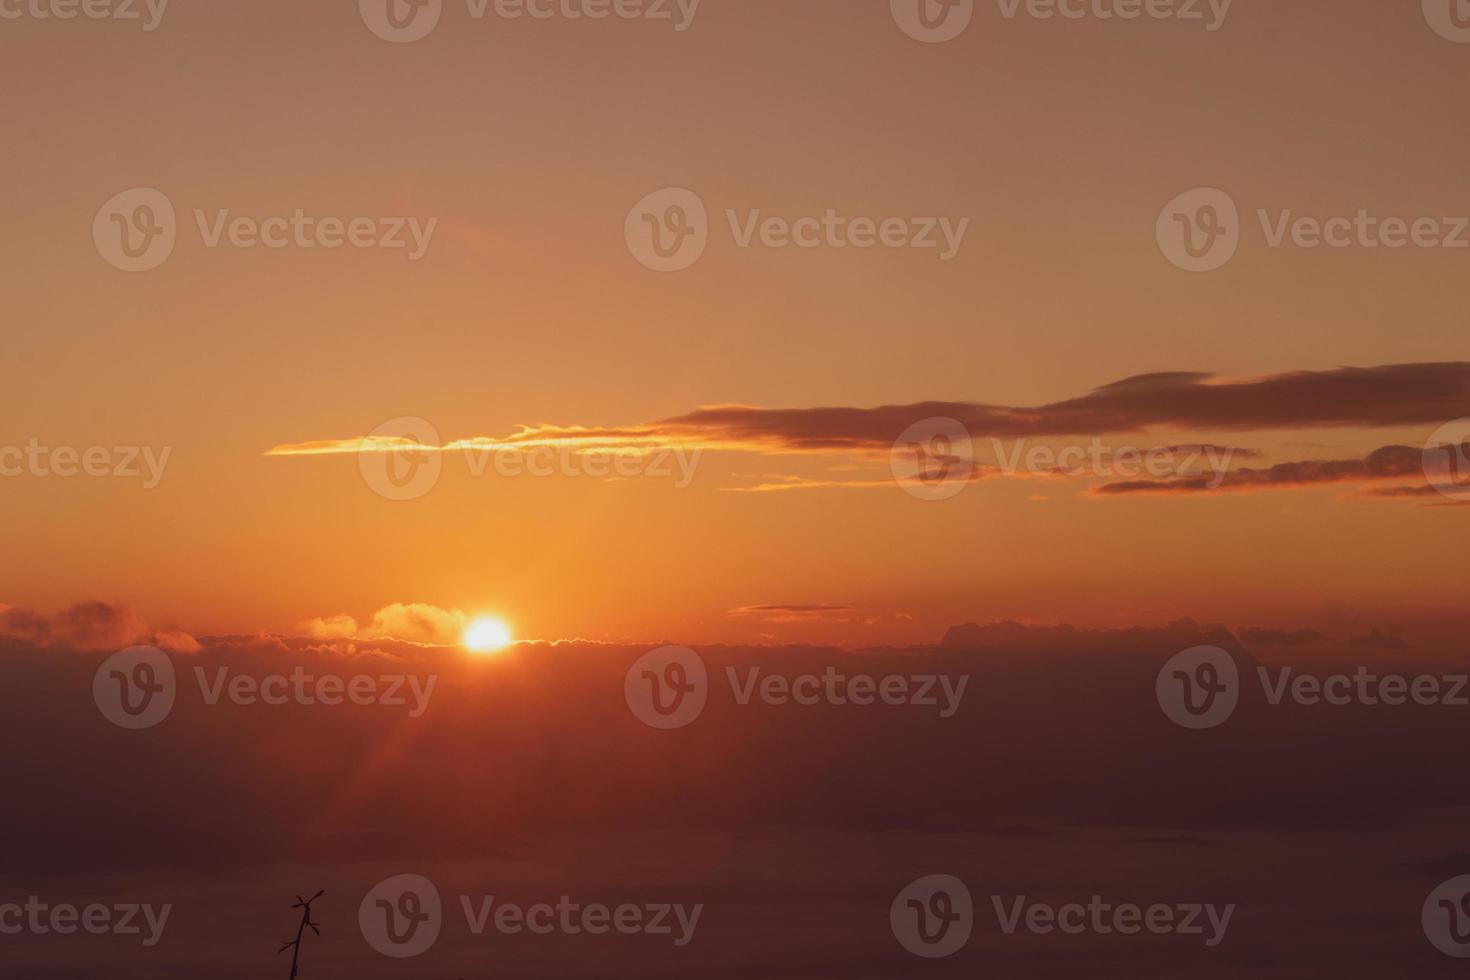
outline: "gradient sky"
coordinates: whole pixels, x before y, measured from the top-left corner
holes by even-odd
[[[2,156],[6,309],[0,337],[0,444],[172,446],[172,460],[158,489],[107,479],[0,480],[8,560],[0,564],[0,602],[52,610],[89,597],[128,604],[151,622],[198,632],[288,630],[309,619],[409,603],[503,614],[522,637],[708,641],[928,642],[953,623],[1007,618],[1112,625],[1190,617],[1247,625],[1313,625],[1334,614],[1402,621],[1464,606],[1466,509],[1347,497],[1355,483],[1218,495],[1094,497],[1087,481],[981,480],[948,502],[919,501],[895,486],[735,493],[760,473],[857,480],[854,459],[710,451],[688,490],[664,480],[472,479],[455,458],[429,497],[398,504],[365,487],[354,457],[270,458],[273,446],[362,436],[395,416],[423,416],[447,439],[508,436],[520,425],[637,426],[725,403],[788,409],[946,402],[1037,407],[1138,375],[1188,370],[1247,380],[1296,371],[1466,361],[1467,251],[1267,249],[1252,219],[1237,258],[1208,276],[1181,273],[1159,254],[1153,223],[1167,200],[1195,186],[1222,187],[1242,206],[1318,215],[1442,216],[1470,213],[1466,129],[1448,107],[1470,78],[1470,48],[1437,37],[1414,3],[1238,3],[1219,32],[1177,22],[1009,21],[983,2],[968,33],[946,45],[921,45],[899,32],[884,1],[705,0],[690,31],[645,22],[472,22],[457,3],[428,40],[391,46],[366,30],[353,3],[227,5],[176,0],[156,33],[111,23],[0,22],[4,133],[27,151]],[[248,214],[411,215],[440,220],[432,251],[416,264],[397,253],[205,249],[191,227],[161,270],[125,275],[99,259],[89,232],[97,207],[121,189],[157,186],[180,208]],[[823,213],[969,217],[964,251],[949,263],[928,252],[736,249],[722,225],[725,207],[792,216]],[[1406,426],[1169,431],[1107,438],[1116,446],[1218,441],[1262,451],[1264,462],[1358,458],[1384,445],[1420,446],[1445,418]],[[675,276],[644,270],[624,247],[623,218],[644,194],[673,185],[698,191],[719,227],[703,260]],[[732,611],[767,605],[844,607],[794,616]]]

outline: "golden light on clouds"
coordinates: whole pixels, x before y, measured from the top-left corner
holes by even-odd
[[[464,631],[463,642],[466,649],[474,653],[491,653],[503,649],[512,643],[512,635],[509,626],[502,620],[492,617],[479,617],[470,622]]]

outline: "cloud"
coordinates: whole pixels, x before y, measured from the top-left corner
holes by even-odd
[[[1239,458],[1253,459],[1262,457],[1263,453],[1256,449],[1210,444],[1206,443],[1168,446],[1162,448],[1176,456],[1191,456],[1195,457],[1206,455],[1228,459]]]
[[[1092,492],[1099,495],[1151,494],[1186,494],[1210,492],[1224,493],[1300,487],[1325,484],[1424,477],[1424,450],[1406,446],[1385,446],[1360,459],[1316,460],[1285,462],[1266,468],[1242,468],[1221,474],[1182,477],[1165,480],[1120,481],[1095,487]]]
[[[1359,496],[1391,499],[1414,498],[1423,498],[1441,495],[1441,491],[1433,486],[1428,484],[1420,486],[1400,486],[1369,488],[1362,491]]]
[[[727,611],[727,616],[751,616],[758,617],[765,622],[786,623],[818,621],[845,622],[856,611],[854,606],[838,604],[764,604],[739,607]]]
[[[962,423],[976,437],[1032,437],[1132,432],[1159,427],[1187,430],[1246,430],[1342,426],[1387,426],[1435,422],[1470,414],[1470,362],[1386,366],[1284,374],[1240,381],[1219,381],[1204,373],[1145,374],[1104,386],[1080,397],[1033,408],[1004,407],[964,402],[932,402],[870,409],[834,408],[774,410],[735,406],[704,409],[660,423],[665,432],[699,432],[724,442],[800,451],[886,450],[907,426],[928,417],[951,417]]]
[[[147,747],[147,779],[138,778],[138,744],[101,720],[88,692],[106,653],[38,657],[24,644],[0,645],[0,714],[28,743],[0,760],[7,797],[27,802],[14,810],[14,873],[78,869],[259,866],[263,862],[470,857],[532,836],[647,827],[661,832],[779,825],[847,829],[959,826],[975,814],[1000,825],[1045,820],[1176,834],[1256,824],[1321,829],[1384,827],[1423,808],[1470,805],[1470,791],[1455,765],[1461,719],[1443,711],[1359,712],[1244,698],[1220,739],[1182,740],[1154,700],[1158,671],[1179,651],[1202,645],[1222,646],[1250,677],[1257,663],[1227,630],[1182,620],[1167,627],[1097,630],[1009,623],[954,628],[939,645],[855,653],[812,645],[697,646],[712,682],[761,675],[937,676],[968,680],[961,711],[940,724],[933,711],[914,706],[886,710],[849,704],[779,705],[711,697],[702,718],[679,733],[676,752],[634,716],[623,698],[626,676],[650,647],[584,643],[522,644],[496,658],[469,658],[451,648],[265,635],[204,636],[192,667],[258,679],[300,668],[311,677],[404,676],[438,679],[432,706],[420,719],[408,719],[404,707],[312,704],[285,712],[267,705],[212,705],[191,670],[180,671],[178,705]],[[1402,672],[1464,672],[1464,613],[1458,610],[1434,645],[1376,652],[1327,641],[1301,667],[1322,675],[1368,666]],[[1302,771],[1341,772],[1348,765],[1360,779],[1302,780]],[[1250,772],[1255,792],[1244,793],[1220,772]],[[494,779],[475,777],[488,752],[495,756]],[[188,808],[159,786],[188,786]],[[1422,778],[1402,780],[1406,763]]]
[[[181,654],[193,654],[201,652],[203,648],[199,641],[190,634],[180,631],[162,631],[155,634],[153,638],[153,645],[170,653]]]
[[[953,418],[975,438],[1098,435],[1164,428],[1179,430],[1255,430],[1324,427],[1383,427],[1437,422],[1470,415],[1470,362],[1444,362],[1296,372],[1228,382],[1203,373],[1179,372],[1141,375],[1106,385],[1079,397],[1036,407],[1013,407],[970,402],[934,401],[871,408],[829,407],[774,409],[740,405],[710,406],[657,422],[620,427],[538,425],[503,437],[472,437],[430,447],[408,439],[357,437],[278,445],[265,455],[298,456],[397,451],[498,451],[554,446],[580,450],[643,452],[679,447],[756,452],[886,456],[897,437],[916,422],[931,418]]]
[[[1401,486],[1370,488],[1364,489],[1352,495],[1357,498],[1387,500],[1399,500],[1408,499],[1425,501],[1420,506],[1429,507],[1457,507],[1470,506],[1470,498],[1464,495],[1468,492],[1463,489],[1456,490],[1460,497],[1447,497],[1445,490],[1433,485],[1423,486]]]
[[[83,652],[110,651],[147,643],[178,653],[197,652],[198,644],[189,634],[178,631],[165,631],[155,634],[143,620],[127,607],[89,599],[48,616],[31,609],[0,605],[0,637],[27,643],[46,649],[62,649]]]
[[[349,615],[336,615],[323,618],[315,618],[305,622],[300,627],[306,635],[319,639],[348,639],[357,637],[359,628],[357,621]]]
[[[349,615],[337,615],[309,620],[301,625],[302,631],[311,638],[328,641],[343,640],[394,640],[427,645],[451,646],[460,643],[468,617],[458,609],[444,609],[433,605],[416,603],[394,603],[377,611],[365,626]]]

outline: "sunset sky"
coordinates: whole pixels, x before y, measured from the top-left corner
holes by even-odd
[[[1469,512],[1448,497],[1370,497],[1361,490],[1425,483],[1366,469],[1287,488],[1247,477],[1236,492],[1096,493],[1110,478],[986,475],[995,436],[1008,449],[1036,423],[1029,445],[1236,446],[1233,468],[1359,460],[1387,446],[1418,453],[1436,429],[1470,413],[1464,310],[1470,249],[1270,248],[1255,213],[1448,217],[1470,211],[1463,164],[1470,142],[1449,98],[1463,89],[1470,49],[1435,35],[1415,4],[1237,3],[1220,31],[1175,21],[1009,20],[988,3],[955,41],[924,45],[900,32],[885,2],[704,2],[687,31],[666,22],[474,21],[455,3],[431,37],[406,45],[375,38],[350,3],[226,5],[175,1],[158,32],[113,23],[6,21],[0,33],[7,141],[27,151],[4,154],[6,317],[0,337],[0,445],[168,447],[162,481],[24,476],[0,480],[9,560],[0,564],[0,603],[48,614],[90,598],[128,607],[154,628],[210,633],[309,631],[404,604],[504,617],[518,638],[867,645],[933,642],[955,623],[1005,620],[1115,627],[1192,618],[1236,626],[1413,625],[1463,608]],[[423,498],[390,502],[369,489],[354,453],[292,454],[281,447],[349,446],[400,416],[429,420],[444,443],[579,428],[704,451],[692,479],[474,476],[458,451]],[[414,262],[403,251],[207,248],[193,211],[236,215],[405,216],[438,221],[431,248]],[[725,211],[795,218],[814,214],[969,219],[961,250],[738,248]],[[1240,207],[1244,235],[1233,261],[1208,275],[1181,272],[1161,254],[1154,223],[1171,198],[1197,187],[1222,188]],[[128,275],[100,258],[89,229],[103,202],[135,186],[160,189],[179,211],[178,247],[160,269]],[[917,499],[891,477],[888,447],[909,422],[963,416],[982,476],[947,501]],[[641,197],[666,187],[692,189],[709,209],[709,250],[686,272],[654,273],[629,253],[624,220]],[[1088,393],[1133,377],[1178,373],[1212,377],[1145,382],[1120,416]],[[1222,408],[1190,414],[1193,395],[1237,382]],[[1085,410],[1048,430],[1043,409],[1078,399]]]
[[[0,975],[37,980],[375,980],[1024,977],[1028,980],[1461,977],[1470,958],[1470,793],[1462,758],[1470,691],[1470,124],[1469,0],[0,0],[0,523],[0,837]]]

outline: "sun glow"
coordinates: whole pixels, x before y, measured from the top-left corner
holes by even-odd
[[[510,629],[504,621],[489,617],[474,619],[466,628],[463,637],[464,646],[471,652],[486,653],[500,650],[510,645],[512,641]]]

